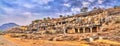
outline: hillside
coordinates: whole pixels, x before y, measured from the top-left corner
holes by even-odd
[[[14,23],[7,23],[5,24],[4,24],[0,26],[0,30],[4,31],[10,28],[17,26],[20,26]]]
[[[12,28],[6,32],[5,36],[8,40],[12,40],[11,41],[21,45],[22,46],[27,46],[25,45],[33,46],[40,45],[45,46],[49,45],[52,46],[56,45],[54,46],[73,46],[71,45],[76,46],[90,46],[88,45],[93,46],[120,46],[120,39],[119,41],[120,37],[120,7],[116,7],[118,8],[101,9],[98,9],[88,12],[80,14],[78,14],[70,16],[63,16],[59,18],[45,18],[41,20],[37,20],[33,21],[32,22],[31,24],[27,26],[23,26]],[[24,41],[28,42],[29,43],[25,43]],[[14,39],[14,38],[18,38],[19,39]]]

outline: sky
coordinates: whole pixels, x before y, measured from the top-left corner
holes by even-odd
[[[26,25],[30,24],[33,20],[40,19],[47,17],[51,17],[54,18],[59,16],[60,15],[68,15],[80,13],[80,9],[83,7],[88,7],[89,9],[90,10],[94,8],[94,7],[107,8],[113,7],[116,6],[120,6],[120,0],[0,0],[0,25],[4,24],[5,23],[15,23],[19,25]]]

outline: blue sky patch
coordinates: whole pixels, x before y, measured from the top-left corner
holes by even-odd
[[[80,13],[80,9],[83,7],[89,7],[87,8],[92,9],[94,7],[108,8],[116,6],[120,6],[120,0],[0,0],[0,25],[6,23],[12,22],[16,23],[20,25],[26,25],[32,23],[30,22],[36,19],[41,19],[45,17],[57,17],[62,14],[63,15],[70,15],[74,13],[75,14]]]

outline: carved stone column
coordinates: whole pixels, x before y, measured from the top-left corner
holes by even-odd
[[[85,33],[85,26],[83,29],[83,33]]]
[[[95,27],[98,29],[95,31],[99,32],[99,26]]]
[[[76,33],[75,30],[75,28],[72,28],[72,33]]]
[[[80,33],[80,28],[78,28],[78,33]]]
[[[64,35],[66,35],[66,28],[64,26],[63,31]]]
[[[92,31],[92,27],[90,27],[90,33],[92,33],[93,29]]]

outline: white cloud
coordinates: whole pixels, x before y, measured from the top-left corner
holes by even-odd
[[[27,8],[32,8],[36,6],[33,4],[27,3],[26,2],[23,6]]]
[[[104,1],[105,0],[98,0],[98,4],[102,4]]]
[[[56,2],[53,2],[53,5],[48,5],[48,3],[53,1],[55,0],[26,0],[28,1],[22,0],[17,0],[15,1],[11,2],[13,1],[8,1],[7,3],[13,6],[16,6],[14,7],[6,7],[6,3],[5,6],[0,5],[1,7],[0,8],[1,8],[5,11],[5,15],[2,15],[2,18],[0,13],[0,23],[2,20],[2,23],[7,22],[13,22],[17,23],[21,25],[25,25],[26,24],[31,23],[31,21],[37,19],[49,16],[52,17],[56,17],[58,15],[62,15],[60,14],[67,15],[74,13],[75,14],[80,12],[80,6],[83,7],[87,7],[92,3],[94,3],[94,5],[94,6],[99,7],[111,7],[109,6],[105,6],[101,4],[106,0],[78,0],[74,1],[76,0],[61,0],[65,2],[61,4],[59,3],[58,2],[60,1]],[[59,9],[60,6],[61,8],[61,5],[65,8],[63,8]],[[50,11],[52,12],[48,13],[46,11],[48,10],[48,11],[52,10]],[[95,3],[93,2],[96,1],[97,1],[99,2]],[[55,7],[53,10],[52,8],[55,6]],[[42,9],[44,11],[39,11]],[[41,16],[41,15],[45,15],[46,16]],[[81,6],[82,3],[83,6]],[[78,1],[79,2],[75,2],[77,1]],[[45,4],[44,6],[42,5]],[[77,5],[80,4],[79,6]],[[47,13],[43,13],[45,12],[46,12]],[[59,6],[56,6],[57,5]],[[73,8],[70,8],[71,7]],[[54,15],[56,16],[53,16]]]
[[[47,3],[51,2],[55,0],[33,0],[33,2],[37,2],[37,3],[42,5],[43,4],[49,4]]]
[[[71,8],[71,11],[74,13],[76,13],[80,12],[80,8],[79,7],[77,8]]]
[[[93,2],[96,0],[89,0],[87,1]]]
[[[45,6],[44,9],[50,9],[52,7],[50,6]]]
[[[103,5],[99,5],[100,8],[104,8],[105,6]],[[106,6],[106,7],[107,7],[108,6]]]
[[[87,2],[83,1],[82,3],[83,7],[88,7],[90,4],[90,2]]]
[[[1,23],[0,24],[7,23],[11,23],[11,22],[21,25],[28,25],[34,20],[39,19],[41,18],[37,16],[40,15],[40,14],[28,12],[23,12],[25,13],[20,13],[20,15],[11,15],[13,14],[9,15],[3,15],[5,16],[1,18],[3,19],[0,20],[0,22],[3,22]]]
[[[10,13],[14,12],[13,8],[1,7],[6,13],[7,14],[12,14]]]
[[[1,23],[0,24],[13,22],[18,24],[21,25],[26,25],[30,24],[33,20],[41,18],[37,16],[41,14],[39,13],[35,13],[29,12],[24,10],[11,8],[5,7],[1,8],[5,11],[5,14],[1,15],[3,17],[0,17],[0,21]],[[1,18],[2,18],[2,19],[1,20]]]
[[[26,10],[17,9],[8,7],[1,7],[4,11],[6,15],[17,15]]]
[[[22,14],[22,15],[30,17],[32,16],[32,13],[30,12],[25,12],[23,13]]]
[[[71,5],[67,3],[64,3],[66,4],[62,4],[67,7],[71,7]]]
[[[64,2],[68,2],[70,0],[64,0]]]

